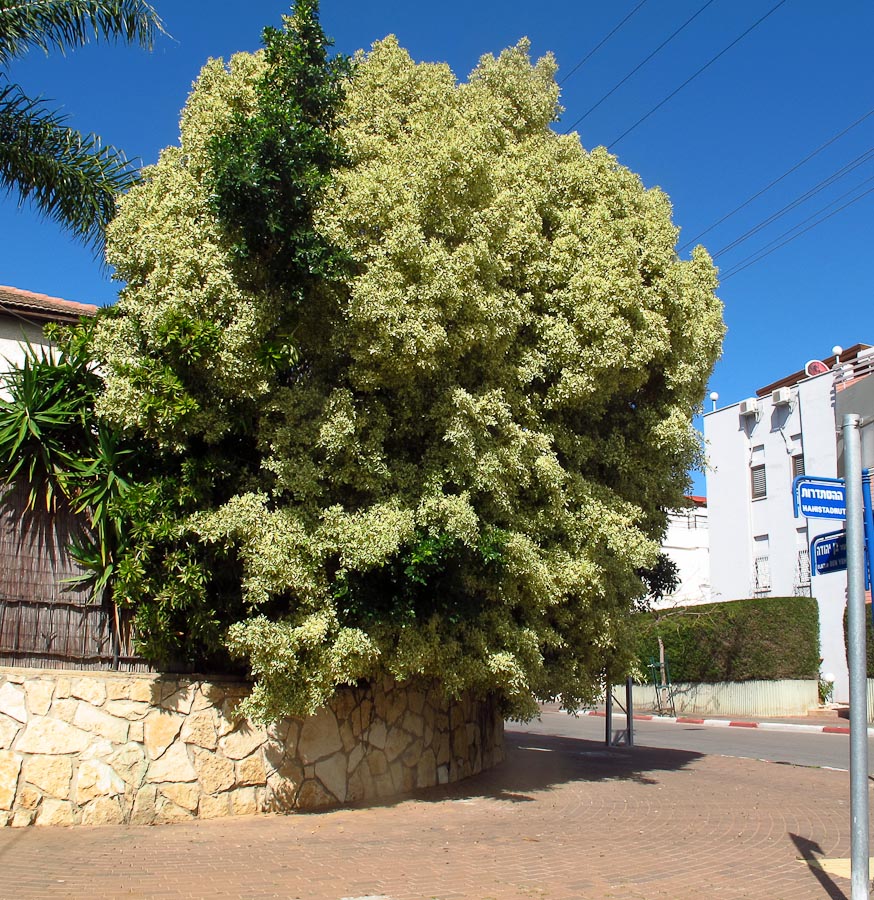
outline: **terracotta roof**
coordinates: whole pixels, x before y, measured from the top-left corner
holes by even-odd
[[[19,289],[13,287],[0,285],[0,314],[13,315],[29,319],[68,322],[76,321],[80,316],[95,316],[99,308],[95,305],[76,302]]]
[[[793,386],[809,377],[803,369],[757,390],[756,393],[758,397],[764,397],[770,395],[776,388]],[[858,343],[840,353],[840,363],[848,362],[855,359],[860,350],[868,349],[870,344]],[[835,363],[835,354],[820,360],[831,370]]]

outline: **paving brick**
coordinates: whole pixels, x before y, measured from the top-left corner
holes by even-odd
[[[850,856],[848,773],[645,748],[608,751],[591,741],[507,733],[507,761],[490,772],[458,784],[419,792],[413,797],[368,808],[345,808],[322,813],[194,821],[158,827],[121,826],[0,830],[0,900],[84,900],[124,898],[139,900],[195,900],[199,898],[262,900],[335,900],[376,896],[394,900],[694,900],[802,900],[849,896],[849,881],[808,867],[799,858]]]

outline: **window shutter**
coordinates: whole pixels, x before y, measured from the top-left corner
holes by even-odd
[[[758,465],[751,468],[751,475],[752,499],[762,498],[766,496],[766,480],[765,465]]]

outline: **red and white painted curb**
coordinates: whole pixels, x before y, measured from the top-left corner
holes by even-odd
[[[685,716],[664,716],[644,714],[633,714],[633,720],[680,724],[686,724],[721,727],[734,727],[766,730],[850,735],[850,726],[820,725],[793,723],[769,722],[701,718]],[[601,710],[588,710],[580,713],[584,715],[605,718],[607,714]],[[874,736],[874,727],[867,727],[868,736]],[[614,713],[614,715],[624,717],[624,713]]]

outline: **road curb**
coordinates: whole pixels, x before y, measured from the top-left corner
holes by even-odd
[[[849,726],[818,725],[794,723],[751,721],[720,719],[713,719],[683,716],[664,716],[644,714],[634,714],[633,721],[648,721],[672,724],[691,724],[712,727],[736,727],[748,729],[850,735],[850,730]],[[607,714],[601,710],[586,710],[583,715],[605,718]],[[874,736],[874,727],[867,727],[868,736]],[[614,715],[621,715],[624,719],[624,713],[614,713]]]

